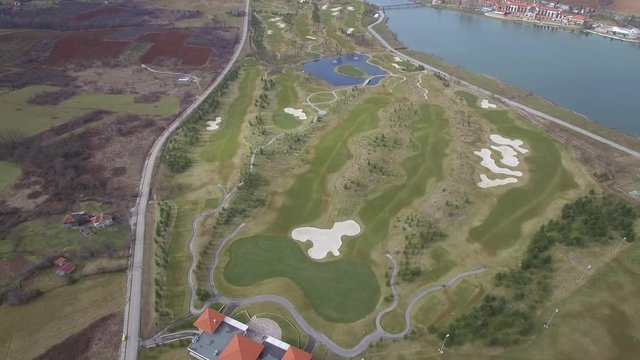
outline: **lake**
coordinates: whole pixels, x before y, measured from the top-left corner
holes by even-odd
[[[380,68],[367,62],[369,58],[367,55],[358,55],[348,55],[310,60],[303,63],[302,71],[309,74],[317,77],[325,81],[334,86],[348,86],[363,85],[366,79],[361,77],[348,76],[337,72],[336,68],[341,65],[350,65],[356,67],[364,73],[370,76],[376,76],[369,81],[368,85],[375,85],[388,73]]]
[[[632,135],[640,135],[640,46],[636,43],[628,43],[578,31],[542,29],[533,25],[499,20],[480,15],[473,15],[426,7],[386,11],[389,27],[407,47],[434,55],[468,70],[489,75],[545,98],[554,103],[587,116],[591,120]],[[377,5],[406,3],[406,0],[372,0]]]

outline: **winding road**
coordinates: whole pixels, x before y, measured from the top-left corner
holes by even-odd
[[[640,158],[640,152],[636,151],[610,140],[604,138],[600,136],[574,125],[544,113],[531,108],[502,96],[490,92],[486,90],[457,78],[445,72],[424,63],[418,60],[406,55],[389,45],[373,28],[384,21],[385,15],[384,11],[379,10],[379,16],[377,21],[368,26],[368,32],[386,48],[390,52],[402,59],[418,65],[422,65],[427,70],[441,73],[452,79],[456,80],[462,85],[486,96],[498,99],[505,104],[521,110],[538,117],[555,123],[587,137],[612,147],[627,154]]]
[[[122,341],[120,355],[120,360],[136,360],[138,356],[142,302],[142,274],[143,268],[146,216],[150,193],[154,172],[164,146],[169,137],[190,117],[222,81],[232,68],[239,56],[245,43],[248,30],[249,8],[249,0],[245,0],[245,17],[241,37],[233,55],[223,70],[212,84],[179,116],[169,126],[154,143],[144,163],[136,206],[131,218],[135,225],[135,236],[134,243],[131,249],[130,262],[128,271],[127,290],[124,313],[124,320]]]

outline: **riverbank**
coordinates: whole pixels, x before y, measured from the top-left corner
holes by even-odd
[[[503,97],[508,101],[512,101],[535,110],[567,122],[573,125],[619,144],[625,147],[635,150],[640,150],[640,138],[628,135],[614,129],[607,128],[595,122],[590,121],[586,116],[557,105],[532,93],[508,84],[488,75],[472,72],[451,64],[436,56],[407,48],[388,27],[386,23],[387,17],[385,16],[384,21],[380,21],[372,26],[373,30],[394,49],[402,49],[402,55],[416,61],[422,62],[429,67],[434,68],[455,78],[486,91],[489,96],[498,96]]]

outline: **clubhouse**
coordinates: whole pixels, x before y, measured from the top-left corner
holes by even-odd
[[[199,360],[312,360],[311,355],[278,339],[268,336],[258,341],[249,337],[249,327],[245,324],[211,309],[205,309],[194,323],[194,327],[199,328],[199,333],[194,339],[188,348],[189,354]]]

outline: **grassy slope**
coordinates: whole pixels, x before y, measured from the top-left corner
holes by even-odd
[[[21,169],[19,165],[5,161],[0,161],[0,191],[5,187],[9,186],[15,182],[21,173]]]
[[[465,92],[456,93],[463,97],[471,107],[480,112],[493,126],[498,134],[508,137],[523,140],[531,152],[526,158],[529,177],[525,185],[510,190],[499,197],[496,204],[483,223],[470,231],[470,240],[478,242],[491,251],[503,250],[512,246],[521,238],[521,228],[526,221],[542,213],[552,201],[557,199],[564,192],[575,188],[576,184],[570,174],[563,166],[560,152],[553,141],[538,131],[532,131],[516,125],[507,111],[480,110],[476,103],[478,97]]]
[[[146,104],[142,103],[134,103],[134,95],[86,94],[78,95],[55,106],[44,106],[29,104],[29,99],[39,93],[58,90],[56,86],[32,85],[21,89],[0,95],[0,105],[3,109],[3,115],[0,121],[0,129],[18,132],[28,136],[47,130],[51,127],[60,125],[92,110],[106,110],[121,113],[126,113],[140,115],[149,115],[170,116],[179,110],[179,100],[172,96],[164,96],[159,102]]]
[[[0,358],[5,359],[23,359],[32,358],[71,335],[79,331],[92,322],[107,314],[120,311],[123,305],[125,281],[124,273],[116,273],[87,278],[74,285],[54,290],[23,306],[13,308],[4,306],[0,307]]]

